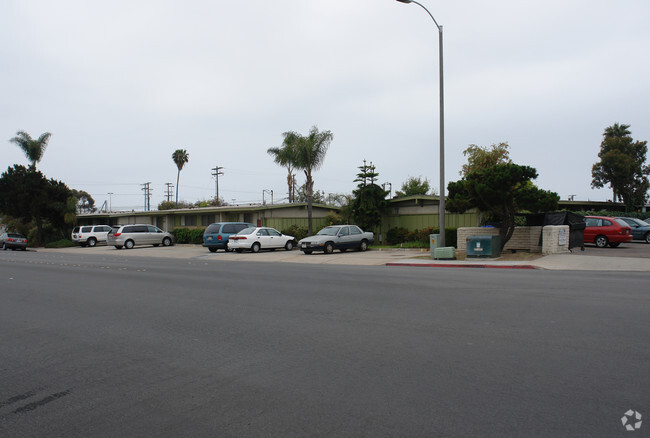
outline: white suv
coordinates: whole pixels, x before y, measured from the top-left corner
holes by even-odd
[[[90,225],[86,226],[78,226],[73,229],[72,234],[72,241],[84,247],[86,246],[93,247],[97,245],[97,243],[106,243],[107,239],[107,233],[111,230],[111,226],[107,225]]]

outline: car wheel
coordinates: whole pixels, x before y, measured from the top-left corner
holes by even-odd
[[[165,237],[162,242],[163,246],[168,247],[172,245],[172,241],[169,237]]]
[[[362,252],[367,250],[368,248],[368,242],[366,240],[362,240],[360,244],[360,248],[359,248]]]
[[[612,243],[609,243],[609,246],[613,248],[615,248],[619,246],[620,244],[620,242],[616,242]]]
[[[210,247],[208,248],[211,253],[213,253],[217,252],[217,248],[215,247]]]
[[[332,254],[334,250],[334,246],[333,243],[329,242],[325,245],[324,249],[324,253],[328,254]]]
[[[650,232],[649,232],[645,234],[645,242],[650,244]]]
[[[600,235],[595,238],[594,242],[598,248],[603,248],[607,247],[608,243],[609,243],[607,237],[603,235]]]
[[[259,243],[257,242],[256,242],[252,245],[251,250],[253,253],[257,253],[259,252],[261,247]]]
[[[127,240],[124,245],[125,248],[128,249],[132,249],[134,246],[134,242],[131,240]]]
[[[287,241],[285,245],[285,250],[289,251],[293,250],[294,246],[294,245],[293,241]]]
[[[90,237],[87,241],[87,246],[91,247],[95,247],[97,243],[97,242],[96,238],[92,237]]]
[[[310,253],[311,255],[313,251],[311,250],[303,250],[304,254],[310,255]]]
[[[120,249],[122,249],[122,246],[118,245],[115,245],[114,247],[119,250]]]

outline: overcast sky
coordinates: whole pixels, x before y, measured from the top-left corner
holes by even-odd
[[[220,196],[230,203],[261,202],[263,189],[274,190],[276,201],[286,197],[286,173],[265,151],[282,143],[282,133],[291,130],[306,134],[312,126],[332,131],[334,138],[322,168],[314,174],[315,189],[331,193],[349,193],[355,188],[354,177],[364,159],[374,162],[381,183],[392,182],[393,192],[410,176],[428,178],[439,191],[438,33],[432,20],[420,6],[389,0],[343,0],[137,1],[3,0],[0,9],[0,138],[5,138],[0,159],[0,171],[14,164],[29,164],[23,152],[8,140],[22,129],[37,137],[45,131],[54,134],[38,168],[48,176],[91,194],[99,207],[112,194],[112,209],[144,209],[143,183],[151,182],[153,208],[164,199],[165,183],[176,183],[177,169],[170,156],[175,149],[187,149],[190,158],[180,176],[179,199],[193,202],[216,195],[212,167],[224,167],[219,183]],[[635,140],[650,140],[650,4],[648,0],[531,1],[497,0],[421,1],[444,28],[446,181],[457,180],[467,146],[509,142],[513,161],[535,167],[539,174],[536,185],[579,200],[607,200],[611,190],[591,190],[591,166],[596,162],[603,130],[615,122],[629,124]]]

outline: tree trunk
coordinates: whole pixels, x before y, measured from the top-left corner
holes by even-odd
[[[305,171],[306,177],[306,189],[308,208],[308,235],[312,235],[312,213],[313,191],[313,182],[311,176],[311,172]]]
[[[176,202],[176,207],[178,207],[178,188],[179,190],[178,184],[179,186],[180,169],[179,168],[177,175],[176,193],[176,197],[175,204]],[[217,177],[218,179],[218,174]]]

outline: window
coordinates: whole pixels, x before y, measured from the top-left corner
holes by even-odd
[[[88,233],[92,231],[92,226],[85,226],[87,227],[82,227],[81,230],[82,233]]]
[[[612,226],[612,222],[608,220],[602,220],[603,227],[604,226]]]
[[[356,226],[350,226],[350,230],[352,235],[355,235],[362,234],[362,232],[360,228]]]
[[[157,228],[158,227],[153,226],[147,226],[148,230],[148,232],[153,233],[157,233],[161,231]]]
[[[274,229],[268,229],[268,234],[271,236],[275,236],[277,237],[281,236],[281,233]]]
[[[208,226],[205,232],[207,234],[214,234],[218,233],[220,229],[222,224],[220,223],[215,223]]]
[[[340,232],[339,235],[340,236],[348,236],[350,234],[349,227],[345,226],[347,227],[342,227]]]
[[[135,234],[136,233],[144,233],[148,232],[148,227],[145,225],[144,225],[133,226]]]
[[[260,229],[257,233],[258,236],[268,236],[269,234],[267,230],[265,229]]]
[[[196,226],[197,220],[197,219],[196,215],[185,215],[185,226]]]
[[[586,218],[585,222],[587,227],[594,227],[601,226],[602,220],[597,218]]]
[[[122,233],[131,233],[136,232],[135,228],[137,227],[131,226],[125,226],[122,231]]]
[[[242,230],[240,229],[238,230],[235,224],[226,224],[223,226],[222,233],[236,234],[238,231]]]

